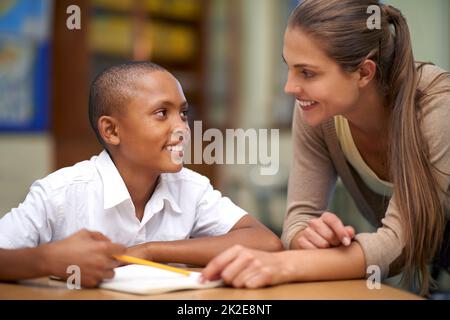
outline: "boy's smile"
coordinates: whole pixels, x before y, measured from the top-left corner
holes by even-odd
[[[153,71],[145,74],[138,80],[133,88],[133,97],[124,109],[123,113],[117,116],[117,128],[120,141],[116,149],[120,154],[120,158],[125,159],[128,164],[144,172],[150,172],[156,175],[166,172],[176,172],[182,169],[182,158],[184,154],[184,147],[187,142],[189,130],[187,118],[188,105],[180,84],[170,73],[163,71]]]
[[[172,161],[177,164],[181,164],[183,160],[184,153],[184,149],[186,145],[189,140],[189,127],[183,128],[179,127],[172,132],[170,141],[174,141],[164,147],[170,154]]]

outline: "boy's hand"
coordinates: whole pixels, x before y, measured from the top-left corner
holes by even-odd
[[[45,249],[44,258],[45,267],[50,274],[66,279],[71,274],[67,274],[67,267],[71,265],[75,265],[79,267],[81,271],[81,285],[85,287],[96,287],[104,278],[111,278],[115,275],[113,269],[121,264],[113,258],[113,255],[120,255],[125,252],[125,248],[121,245],[113,243],[105,236],[98,232],[92,232],[84,229],[63,240],[44,245]]]
[[[309,221],[308,227],[297,233],[291,242],[291,249],[320,249],[340,246],[342,244],[345,246],[349,246],[355,235],[355,230],[350,226],[344,226],[342,222],[334,213],[328,212],[324,212],[320,217]]]

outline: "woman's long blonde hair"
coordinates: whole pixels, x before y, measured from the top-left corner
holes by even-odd
[[[428,266],[441,246],[445,224],[445,206],[441,199],[439,187],[434,176],[434,169],[430,162],[428,145],[424,138],[420,128],[421,99],[428,94],[418,90],[418,74],[413,55],[408,25],[400,11],[390,6],[384,5],[375,0],[304,0],[290,16],[288,27],[299,28],[319,41],[330,58],[334,59],[345,71],[354,72],[365,59],[371,59],[377,63],[377,81],[384,95],[386,108],[390,108],[391,120],[389,134],[389,156],[390,178],[394,185],[394,192],[402,220],[404,239],[404,283],[414,282],[420,284],[421,294],[427,294],[431,283]],[[376,5],[380,10],[380,28],[369,29],[367,22],[370,15],[367,11],[370,5]]]

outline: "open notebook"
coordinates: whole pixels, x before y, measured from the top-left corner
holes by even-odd
[[[100,284],[100,288],[136,294],[156,294],[173,291],[187,289],[204,289],[216,287],[224,285],[222,280],[199,283],[200,272],[191,272],[189,276],[184,275],[161,269],[149,266],[132,264],[126,266],[115,268],[115,275],[113,279],[109,279],[104,281]]]

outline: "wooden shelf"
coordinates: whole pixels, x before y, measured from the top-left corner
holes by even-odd
[[[197,26],[199,22],[198,18],[193,18],[189,19],[185,18],[179,18],[175,16],[166,15],[158,13],[144,12],[144,16],[148,19],[156,22],[167,23],[172,23],[181,25],[192,26]],[[103,7],[94,6],[91,10],[91,15],[114,15],[118,17],[131,18],[134,14],[133,10],[128,10],[110,9]]]
[[[196,22],[202,19],[203,11],[205,4],[205,0],[92,0],[92,9],[107,12],[121,14],[130,14],[136,10],[153,17],[157,17],[164,19],[171,20],[175,22],[186,22],[184,23]]]

